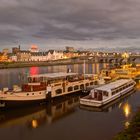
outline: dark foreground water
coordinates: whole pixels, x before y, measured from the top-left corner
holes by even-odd
[[[80,95],[74,95],[66,96],[58,100],[56,100],[52,103],[48,103],[44,105],[40,106],[28,107],[19,109],[4,111],[0,111],[0,139],[5,140],[90,140],[88,139],[97,140],[111,140],[113,137],[115,135],[122,130],[127,128],[129,124],[131,119],[137,110],[140,106],[140,91],[137,89],[135,93],[130,94],[126,97],[118,100],[105,107],[100,109],[92,108],[86,108],[79,105],[79,101]],[[77,67],[72,71],[82,72],[82,66],[78,65],[76,66],[55,66],[55,68],[47,67],[36,68],[16,69],[4,70],[0,70],[0,82],[1,88],[8,85],[9,89],[14,84],[18,84],[20,83],[24,73],[28,73],[32,74],[37,73],[53,72],[62,71],[66,71],[67,67]],[[95,67],[91,66],[86,66],[86,71],[89,73],[95,73],[99,71],[104,66],[99,66]]]

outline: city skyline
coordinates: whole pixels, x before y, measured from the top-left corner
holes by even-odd
[[[12,1],[4,0],[0,0],[0,49],[16,47],[20,44],[24,49],[28,49],[32,44],[36,44],[39,48],[44,49],[48,49],[52,48],[54,49],[63,48],[66,46],[71,46],[77,48],[83,47],[84,48],[96,48],[115,49],[113,50],[120,49],[132,49],[132,47],[139,50],[140,38],[140,10],[140,0],[117,0],[119,1],[111,0],[105,0],[107,1],[99,0],[89,0],[85,1],[81,0],[58,0],[60,1],[54,0],[53,1],[47,0],[29,0],[31,1],[23,0],[10,0]]]

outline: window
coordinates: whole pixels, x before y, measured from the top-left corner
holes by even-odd
[[[84,89],[84,84],[81,84],[80,87],[80,89]]]
[[[89,86],[89,83],[86,83],[86,86]]]
[[[113,91],[112,94],[113,96],[115,93],[115,91]]]
[[[74,90],[78,90],[79,88],[79,86],[77,84],[75,87],[74,85]]]
[[[27,97],[29,94],[30,93],[27,93]]]
[[[58,89],[54,92],[56,92],[56,94],[61,94],[62,93],[62,89]]]
[[[31,94],[34,95],[34,93]]]
[[[91,82],[90,81],[90,85],[93,85],[95,83]]]
[[[68,87],[68,92],[72,91],[73,89],[73,87]]]
[[[108,96],[108,92],[104,91],[103,92],[103,96]]]

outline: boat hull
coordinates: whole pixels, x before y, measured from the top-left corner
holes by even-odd
[[[24,106],[32,105],[37,104],[35,105],[40,105],[44,103],[45,103],[46,99],[40,99],[36,100],[0,100],[0,109],[13,108],[23,107],[21,106],[25,107]]]

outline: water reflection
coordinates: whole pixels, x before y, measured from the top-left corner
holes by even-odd
[[[0,127],[11,127],[19,125],[26,125],[27,128],[31,128],[33,129],[37,128],[42,125],[46,123],[50,124],[53,123],[58,120],[70,114],[75,112],[76,110],[74,109],[78,106],[79,102],[79,96],[67,96],[69,97],[64,97],[63,99],[56,102],[55,100],[53,103],[51,103],[45,104],[41,106],[37,107],[32,107],[19,109],[8,111],[1,111],[0,114]]]
[[[125,115],[126,118],[128,118],[131,112],[131,108],[128,102],[126,102],[123,106],[123,111]]]
[[[85,64],[85,66],[84,65],[84,64],[65,65],[52,66],[40,67],[21,68],[15,69],[6,69],[0,70],[0,88],[7,87],[12,88],[13,85],[20,85],[24,82],[26,82],[27,78],[26,80],[27,75],[31,75],[45,73],[62,72],[67,72],[68,67],[72,72],[79,73],[83,73],[84,71],[84,67],[85,67],[85,71],[86,73],[95,74],[100,73],[100,72],[102,68],[106,68],[107,64],[103,64],[95,63],[97,64],[92,63],[94,64]]]
[[[127,129],[129,127],[130,123],[131,122],[127,121],[125,123],[125,128]]]
[[[33,118],[31,125],[32,123],[32,128],[37,128],[38,126],[38,121],[34,119]]]
[[[35,75],[39,74],[39,67],[31,67],[30,70],[29,74],[31,75]]]

